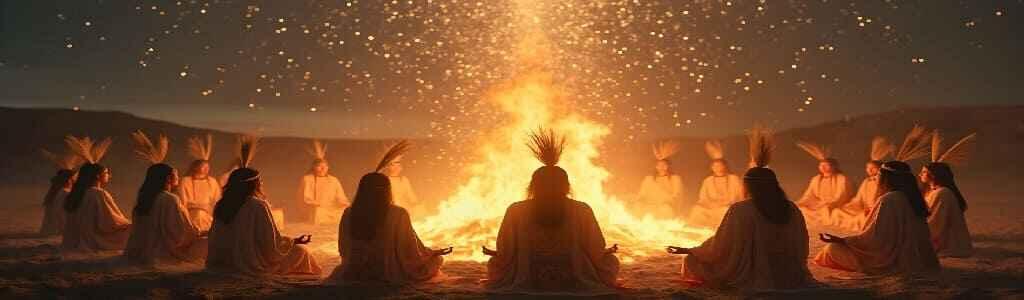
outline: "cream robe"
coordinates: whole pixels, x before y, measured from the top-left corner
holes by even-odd
[[[407,211],[414,220],[417,219],[423,218],[427,211],[426,204],[419,201],[418,197],[414,191],[408,178],[404,176],[389,176],[391,184],[393,199],[394,204],[406,209]]]
[[[148,215],[134,215],[134,225],[124,253],[125,258],[144,263],[155,264],[197,263],[206,258],[207,245],[206,237],[201,237],[201,229],[190,220],[189,214],[185,207],[176,195],[165,191],[155,197]]]
[[[736,175],[732,174],[728,174],[724,176],[710,176],[704,179],[701,186],[697,203],[690,210],[689,217],[686,221],[691,224],[705,225],[712,228],[716,228],[730,206],[743,198],[742,191],[742,180]]]
[[[217,201],[221,199],[221,186],[215,178],[208,176],[204,179],[200,180],[189,176],[184,176],[180,181],[178,192],[180,198],[187,210],[193,223],[201,230],[208,230],[212,224],[212,213]]]
[[[845,205],[838,209],[832,211],[830,217],[830,224],[851,231],[858,231],[862,229],[867,220],[872,209],[877,205],[879,184],[878,183],[878,177],[875,176],[864,179],[859,187],[856,195]]]
[[[206,269],[259,275],[321,274],[321,268],[306,247],[294,244],[293,239],[281,235],[273,220],[269,203],[261,199],[251,197],[243,204],[229,225],[215,220],[209,233],[209,245]]]
[[[60,189],[55,194],[53,198],[50,202],[44,203],[44,214],[39,233],[42,235],[59,235],[63,232],[66,222],[66,212],[64,209],[65,198],[70,190],[64,189]]]
[[[606,252],[606,244],[600,227],[590,207],[582,202],[569,200],[563,225],[556,228],[545,228],[531,222],[531,200],[513,203],[507,210],[497,236],[497,255],[490,258],[488,265],[488,280],[485,287],[491,292],[513,294],[556,295],[571,295],[582,296],[612,294],[616,293],[616,280],[619,269],[619,261],[615,255]]]
[[[963,211],[953,191],[945,187],[929,190],[926,196],[930,213],[928,220],[932,243],[938,255],[942,257],[970,257],[973,253],[973,249],[971,237]]]
[[[311,174],[308,174],[302,177],[298,190],[298,199],[310,209],[310,215],[314,224],[337,224],[340,219],[342,210],[348,206],[348,199],[339,181],[335,176],[329,175],[323,177],[319,177]]]
[[[847,203],[851,197],[852,186],[845,175],[841,174],[825,177],[819,174],[813,177],[810,182],[807,189],[798,203],[806,218],[811,224],[829,224],[831,219],[829,205],[842,205]]]
[[[878,206],[872,211],[862,233],[845,238],[845,243],[829,243],[813,260],[820,266],[874,275],[897,274],[919,274],[936,272],[941,269],[935,252],[931,244],[928,226],[925,218],[915,215],[903,192],[890,192],[880,197]]]
[[[789,289],[807,287],[817,284],[807,268],[808,246],[808,234],[803,216],[798,208],[787,201],[791,215],[787,224],[776,224],[771,222],[761,214],[752,200],[744,200],[730,206],[714,236],[709,238],[698,247],[691,249],[691,253],[685,257],[682,272],[684,281],[720,288],[729,287],[747,290],[754,289]]]
[[[648,214],[656,218],[666,219],[675,217],[675,208],[681,204],[681,197],[683,190],[680,176],[676,175],[668,176],[646,176],[643,180],[640,187],[637,200],[630,205],[633,209],[636,215],[641,217]]]
[[[404,208],[391,205],[380,226],[377,230],[374,239],[366,241],[357,239],[354,234],[355,229],[351,225],[352,220],[351,209],[346,209],[339,224],[338,248],[341,256],[341,262],[326,281],[333,283],[378,281],[393,284],[408,284],[430,280],[440,273],[443,257],[435,255],[421,242],[412,226],[410,217]]]
[[[126,218],[110,194],[104,189],[97,187],[92,187],[85,192],[82,200],[77,210],[68,213],[61,247],[64,252],[92,252],[110,250],[124,250],[132,225],[130,220]]]

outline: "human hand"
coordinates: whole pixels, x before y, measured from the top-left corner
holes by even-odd
[[[306,234],[308,235],[301,235],[298,237],[294,239],[294,244],[298,245],[302,245],[307,244],[311,242],[311,235]]]
[[[688,248],[679,247],[673,246],[666,246],[666,251],[671,254],[681,255],[684,254],[690,254],[691,250]]]
[[[617,252],[619,248],[617,244],[613,244],[613,246],[607,249],[606,248],[606,253],[609,254],[613,254]]]
[[[820,233],[819,236],[820,240],[827,243],[837,243],[841,244],[845,243],[845,239],[840,237],[836,236],[826,233]]]
[[[432,254],[435,256],[444,256],[452,253],[453,251],[453,247],[446,247],[448,248],[436,249],[438,250],[433,250]]]
[[[498,254],[497,251],[489,249],[485,246],[481,246],[483,254],[487,255],[488,256],[495,256]]]

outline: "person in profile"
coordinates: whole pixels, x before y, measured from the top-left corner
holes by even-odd
[[[739,176],[732,173],[728,163],[724,157],[724,147],[720,141],[715,140],[705,142],[705,149],[711,160],[710,169],[712,174],[704,179],[698,194],[698,200],[692,208],[686,221],[691,224],[704,225],[715,229],[730,206],[734,203],[743,200],[742,189],[742,182]]]
[[[391,147],[378,164],[376,170],[363,176],[360,181],[352,205],[345,210],[339,224],[338,250],[342,260],[325,282],[334,284],[377,283],[396,285],[414,284],[431,280],[441,274],[440,269],[443,263],[443,256],[452,253],[452,248],[432,250],[422,243],[412,225],[411,218],[406,209],[394,204],[390,178],[380,172],[396,158],[402,155],[408,148],[409,143],[402,141]]]
[[[678,142],[672,141],[661,141],[652,146],[655,159],[654,174],[645,176],[641,183],[636,201],[631,204],[637,216],[651,215],[653,217],[663,219],[673,218],[677,207],[681,206],[683,189],[681,177],[673,172],[670,158],[678,152],[679,146]]]
[[[305,219],[312,224],[333,224],[339,220],[342,211],[348,204],[348,199],[338,178],[329,174],[329,164],[326,158],[327,145],[315,139],[309,152],[314,158],[308,173],[301,178],[297,191],[298,206],[305,206],[307,213]]]
[[[841,207],[846,204],[852,196],[852,188],[851,183],[840,168],[838,160],[832,157],[830,151],[824,146],[798,141],[797,146],[806,152],[812,157],[818,161],[818,174],[812,178],[804,194],[798,202],[798,206],[803,210],[806,217],[814,224],[829,224],[832,211]]]
[[[589,296],[616,293],[619,260],[615,255],[618,249],[617,245],[607,248],[603,234],[592,209],[585,203],[570,198],[571,189],[567,171],[557,166],[566,142],[550,130],[541,130],[531,135],[530,148],[543,165],[534,171],[527,190],[527,200],[514,203],[507,208],[498,233],[495,250],[483,247],[483,253],[489,256],[486,286],[487,292],[502,294],[554,295]]]
[[[178,186],[179,180],[177,170],[163,162],[168,150],[168,139],[161,135],[155,144],[140,130],[132,134],[136,144],[136,154],[144,161],[151,163],[146,172],[146,176],[138,192],[136,204],[132,212],[134,224],[123,255],[128,260],[148,265],[165,264],[198,263],[206,258],[207,242],[201,229],[191,220],[184,204],[172,191]]]
[[[820,239],[828,244],[814,257],[814,262],[823,267],[872,275],[920,275],[938,272],[941,268],[931,242],[927,219],[929,215],[927,205],[918,187],[917,179],[906,162],[901,161],[926,154],[927,143],[924,139],[923,127],[914,127],[896,157],[897,161],[885,162],[881,169],[879,183],[882,191],[877,208],[873,210],[862,232],[848,237],[840,237],[825,233],[820,234]]]
[[[746,199],[730,205],[714,235],[706,240],[699,247],[689,248],[670,246],[666,250],[671,254],[687,255],[684,259],[682,269],[683,281],[694,286],[706,286],[716,288],[734,288],[743,290],[790,289],[809,287],[817,284],[807,268],[808,236],[805,221],[799,208],[788,199],[781,187],[774,171],[768,168],[774,146],[771,133],[764,128],[754,127],[750,134],[750,154],[755,166],[747,171],[743,177]]]
[[[214,210],[214,221],[209,234],[209,244],[206,268],[213,271],[236,272],[254,275],[320,275],[321,269],[314,257],[303,245],[311,243],[311,235],[302,235],[294,239],[282,235],[275,224],[271,211],[271,204],[263,199],[262,182],[260,172],[250,167],[259,139],[252,136],[241,136],[238,148],[240,167],[231,172],[221,200],[217,204]]]
[[[188,153],[193,159],[189,167],[187,175],[181,178],[177,193],[187,209],[192,222],[202,230],[208,231],[212,224],[213,216],[212,212],[217,201],[221,198],[222,186],[218,179],[210,175],[210,161],[212,153],[212,135],[206,133],[205,138],[191,137],[188,144]]]
[[[870,159],[865,166],[865,172],[867,176],[860,185],[854,197],[846,204],[839,208],[832,211],[830,215],[830,224],[847,230],[856,232],[862,229],[871,212],[877,205],[879,187],[878,180],[880,170],[883,163],[883,159],[893,151],[894,147],[887,142],[885,138],[878,136],[873,139],[871,144]]]
[[[88,137],[80,138],[67,135],[66,140],[69,147],[86,162],[78,171],[78,177],[67,197],[64,206],[67,216],[61,247],[65,253],[80,253],[85,254],[108,251],[120,251],[124,249],[131,230],[132,224],[117,205],[113,197],[105,188],[110,183],[112,176],[108,168],[99,164],[112,141],[108,138],[96,143]]]
[[[75,181],[75,171],[82,162],[81,158],[73,153],[69,152],[59,156],[46,150],[42,150],[43,155],[49,160],[54,163],[57,169],[56,174],[50,178],[50,186],[45,195],[43,203],[44,213],[39,232],[40,235],[45,236],[62,235],[66,221],[66,214],[64,207],[65,200]]]
[[[919,177],[925,188],[925,197],[930,213],[928,220],[929,229],[932,243],[938,256],[943,257],[970,257],[973,253],[973,248],[971,236],[965,217],[968,205],[955,180],[951,165],[959,163],[967,159],[966,146],[974,139],[975,134],[968,135],[941,154],[941,138],[936,130],[933,134],[932,155],[932,162],[924,166],[921,171]]]

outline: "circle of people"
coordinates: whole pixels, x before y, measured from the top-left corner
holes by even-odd
[[[681,277],[687,285],[747,289],[792,289],[818,285],[807,268],[809,238],[805,218],[854,229],[858,233],[844,238],[823,232],[818,237],[827,244],[811,261],[823,267],[873,275],[909,275],[934,273],[940,269],[939,256],[964,257],[972,254],[971,240],[964,217],[967,205],[954,180],[951,165],[966,158],[966,146],[975,138],[972,133],[944,151],[939,133],[915,125],[898,149],[880,137],[872,140],[866,178],[850,201],[848,182],[825,147],[802,142],[797,144],[819,161],[819,172],[799,202],[790,202],[769,165],[775,145],[771,131],[758,125],[749,131],[750,167],[741,177],[729,173],[720,142],[706,142],[713,175],[705,180],[691,218],[718,219],[716,233],[695,248],[668,246],[667,253],[684,255]],[[203,263],[208,270],[259,275],[321,275],[322,269],[306,247],[312,236],[286,237],[279,230],[281,219],[263,196],[261,172],[250,166],[260,139],[244,135],[238,139],[236,168],[227,176],[223,187],[208,175],[212,140],[210,135],[189,139],[189,154],[195,158],[188,175],[180,179],[176,169],[162,162],[169,148],[166,136],[152,140],[140,131],[132,134],[138,157],[150,163],[129,220],[104,188],[111,178],[111,171],[99,163],[111,141],[67,136],[68,152],[62,156],[43,151],[59,167],[44,201],[43,235],[62,235],[61,252],[86,254],[123,250],[123,258],[145,264]],[[548,129],[531,133],[528,146],[543,166],[533,172],[525,200],[509,205],[498,232],[495,249],[480,248],[489,258],[484,286],[491,293],[551,295],[611,295],[621,286],[617,245],[608,247],[592,210],[585,202],[572,199],[568,173],[557,165],[567,140]],[[417,237],[408,210],[395,203],[397,185],[405,184],[381,172],[397,167],[410,145],[403,140],[388,149],[374,171],[362,176],[352,202],[339,217],[326,210],[312,213],[314,221],[339,220],[338,245],[341,263],[324,281],[328,283],[380,282],[399,285],[426,282],[440,275],[443,259],[453,248],[430,249]],[[679,188],[678,177],[669,173],[669,158],[679,145],[661,142],[654,147],[657,174],[644,180],[640,198],[672,198]],[[317,157],[298,194],[328,193],[329,197],[344,197],[336,178],[330,184],[316,181],[327,177],[326,146],[315,141],[310,153]],[[915,175],[907,162],[929,155],[933,158]],[[317,189],[321,185],[338,186],[336,192]],[[306,202],[316,206],[316,195]],[[893,153],[892,161],[882,160]]]

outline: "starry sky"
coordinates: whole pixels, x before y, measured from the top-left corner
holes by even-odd
[[[540,30],[553,47],[545,57],[554,81],[566,90],[565,105],[610,127],[616,139],[627,140],[669,135],[705,136],[737,133],[756,121],[778,128],[791,128],[904,107],[1023,104],[1020,53],[1024,53],[1024,0],[989,1],[719,0],[676,1],[662,0],[380,0],[318,1],[191,0],[171,1],[133,0],[0,1],[0,106],[55,107],[89,110],[116,110],[187,125],[281,136],[349,138],[413,137],[448,138],[477,133],[507,117],[486,100],[489,92],[521,71],[514,57],[526,31]],[[518,22],[514,7],[531,7],[531,22]]]

